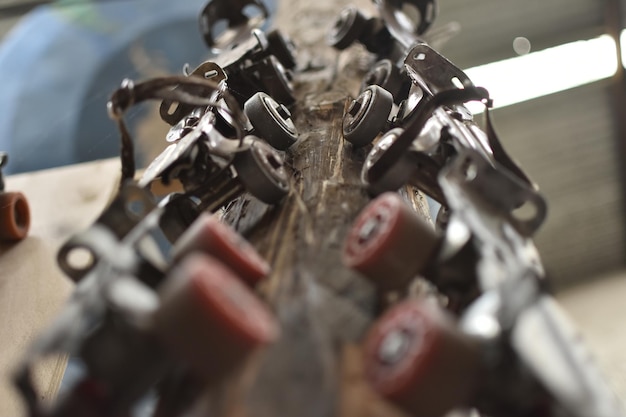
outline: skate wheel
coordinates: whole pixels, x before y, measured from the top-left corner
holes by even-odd
[[[291,118],[291,114],[285,106],[279,103],[267,94],[259,91],[244,103],[244,112],[255,130],[255,134],[277,149],[282,150],[286,150],[297,141],[298,135],[296,128]]]
[[[2,192],[0,195],[0,240],[7,241],[14,241],[23,239],[27,234],[30,227],[30,211],[28,202],[26,198],[22,193],[16,192]]]
[[[339,17],[334,24],[327,37],[327,43],[335,48],[339,50],[343,50],[347,48],[353,43],[359,39],[359,37],[364,31],[367,24],[367,19],[356,7],[350,6],[342,11]]]
[[[203,214],[177,242],[174,248],[174,259],[180,259],[194,251],[201,251],[218,259],[236,273],[247,285],[254,286],[269,273],[270,267],[246,240],[228,226],[222,223],[209,214]]]
[[[194,371],[213,380],[219,380],[239,367],[256,349],[273,341],[278,337],[278,327],[272,315],[256,296],[242,283],[235,273],[215,259],[205,255],[189,255],[179,266],[170,273],[160,292],[161,305],[154,315],[154,331],[173,352],[181,357]]]
[[[361,212],[347,236],[343,250],[342,258],[344,265],[359,271],[376,284],[379,289],[383,291],[404,289],[413,277],[424,270],[438,246],[438,239],[432,227],[419,218],[403,201],[398,194],[389,192],[381,195],[373,201]]]
[[[254,0],[242,0],[235,3],[208,1],[200,13],[199,20],[200,31],[206,44],[210,49],[218,52],[232,47],[248,38],[252,30],[261,27],[266,21],[270,15],[265,3]]]
[[[253,142],[249,149],[238,153],[235,157],[233,164],[238,174],[241,181],[249,192],[255,197],[267,204],[276,204],[289,193],[290,188],[289,179],[284,166],[284,161],[281,155],[276,152],[272,147],[254,137]]]
[[[480,363],[479,350],[476,342],[459,332],[452,321],[439,307],[423,300],[409,300],[397,305],[376,322],[366,339],[364,349],[366,378],[377,392],[412,415],[441,416],[451,409],[468,404],[475,385]]]
[[[377,85],[370,85],[353,101],[344,117],[342,127],[344,137],[356,147],[361,147],[370,144],[385,127],[393,106],[393,96],[387,90]]]

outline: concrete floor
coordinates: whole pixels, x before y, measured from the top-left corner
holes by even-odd
[[[603,370],[623,403],[626,403],[626,271],[621,271],[604,276],[592,282],[582,284],[562,292],[556,297],[580,329],[599,365]]]

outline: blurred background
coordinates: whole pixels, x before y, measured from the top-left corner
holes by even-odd
[[[564,286],[624,268],[625,218],[626,93],[620,42],[626,14],[625,0],[440,0],[434,32],[456,34],[438,47],[443,54],[466,71],[475,84],[487,87],[495,101],[494,121],[505,146],[537,182],[549,201],[549,218],[536,240],[546,265],[557,286]],[[7,173],[18,173],[118,155],[118,135],[113,123],[106,116],[105,105],[109,95],[125,77],[140,79],[166,73],[180,73],[185,62],[193,67],[210,55],[198,31],[197,16],[207,0],[66,0],[62,1],[0,0],[0,79],[2,83],[0,99],[0,149],[11,153]],[[138,135],[140,154],[150,160],[150,143],[162,140],[164,123],[150,123],[155,114],[139,108],[126,119]],[[275,1],[268,1],[271,10]]]
[[[209,0],[47,0],[0,0],[0,79],[2,83],[0,99],[0,149],[10,153],[6,173],[19,173],[119,155],[119,137],[117,129],[106,113],[106,101],[124,78],[140,80],[156,76],[182,72],[184,64],[189,64],[192,69],[211,55],[199,30],[198,16]],[[149,104],[132,109],[126,117],[130,127],[137,135],[139,159],[151,160],[163,146],[154,146],[155,141],[160,144],[168,128],[154,112],[148,112]]]

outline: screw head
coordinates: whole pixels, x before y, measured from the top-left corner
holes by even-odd
[[[395,329],[385,335],[379,346],[378,359],[385,364],[392,365],[399,362],[407,352],[412,342],[412,336],[405,329]]]

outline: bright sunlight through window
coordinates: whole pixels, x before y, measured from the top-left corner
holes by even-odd
[[[465,71],[475,85],[487,88],[494,101],[494,107],[503,107],[607,78],[615,74],[617,67],[616,45],[614,40],[607,34],[594,39],[574,42],[521,56],[468,69]],[[479,103],[469,103],[468,108],[474,113],[482,112],[485,108]],[[626,39],[623,31],[621,39]]]

